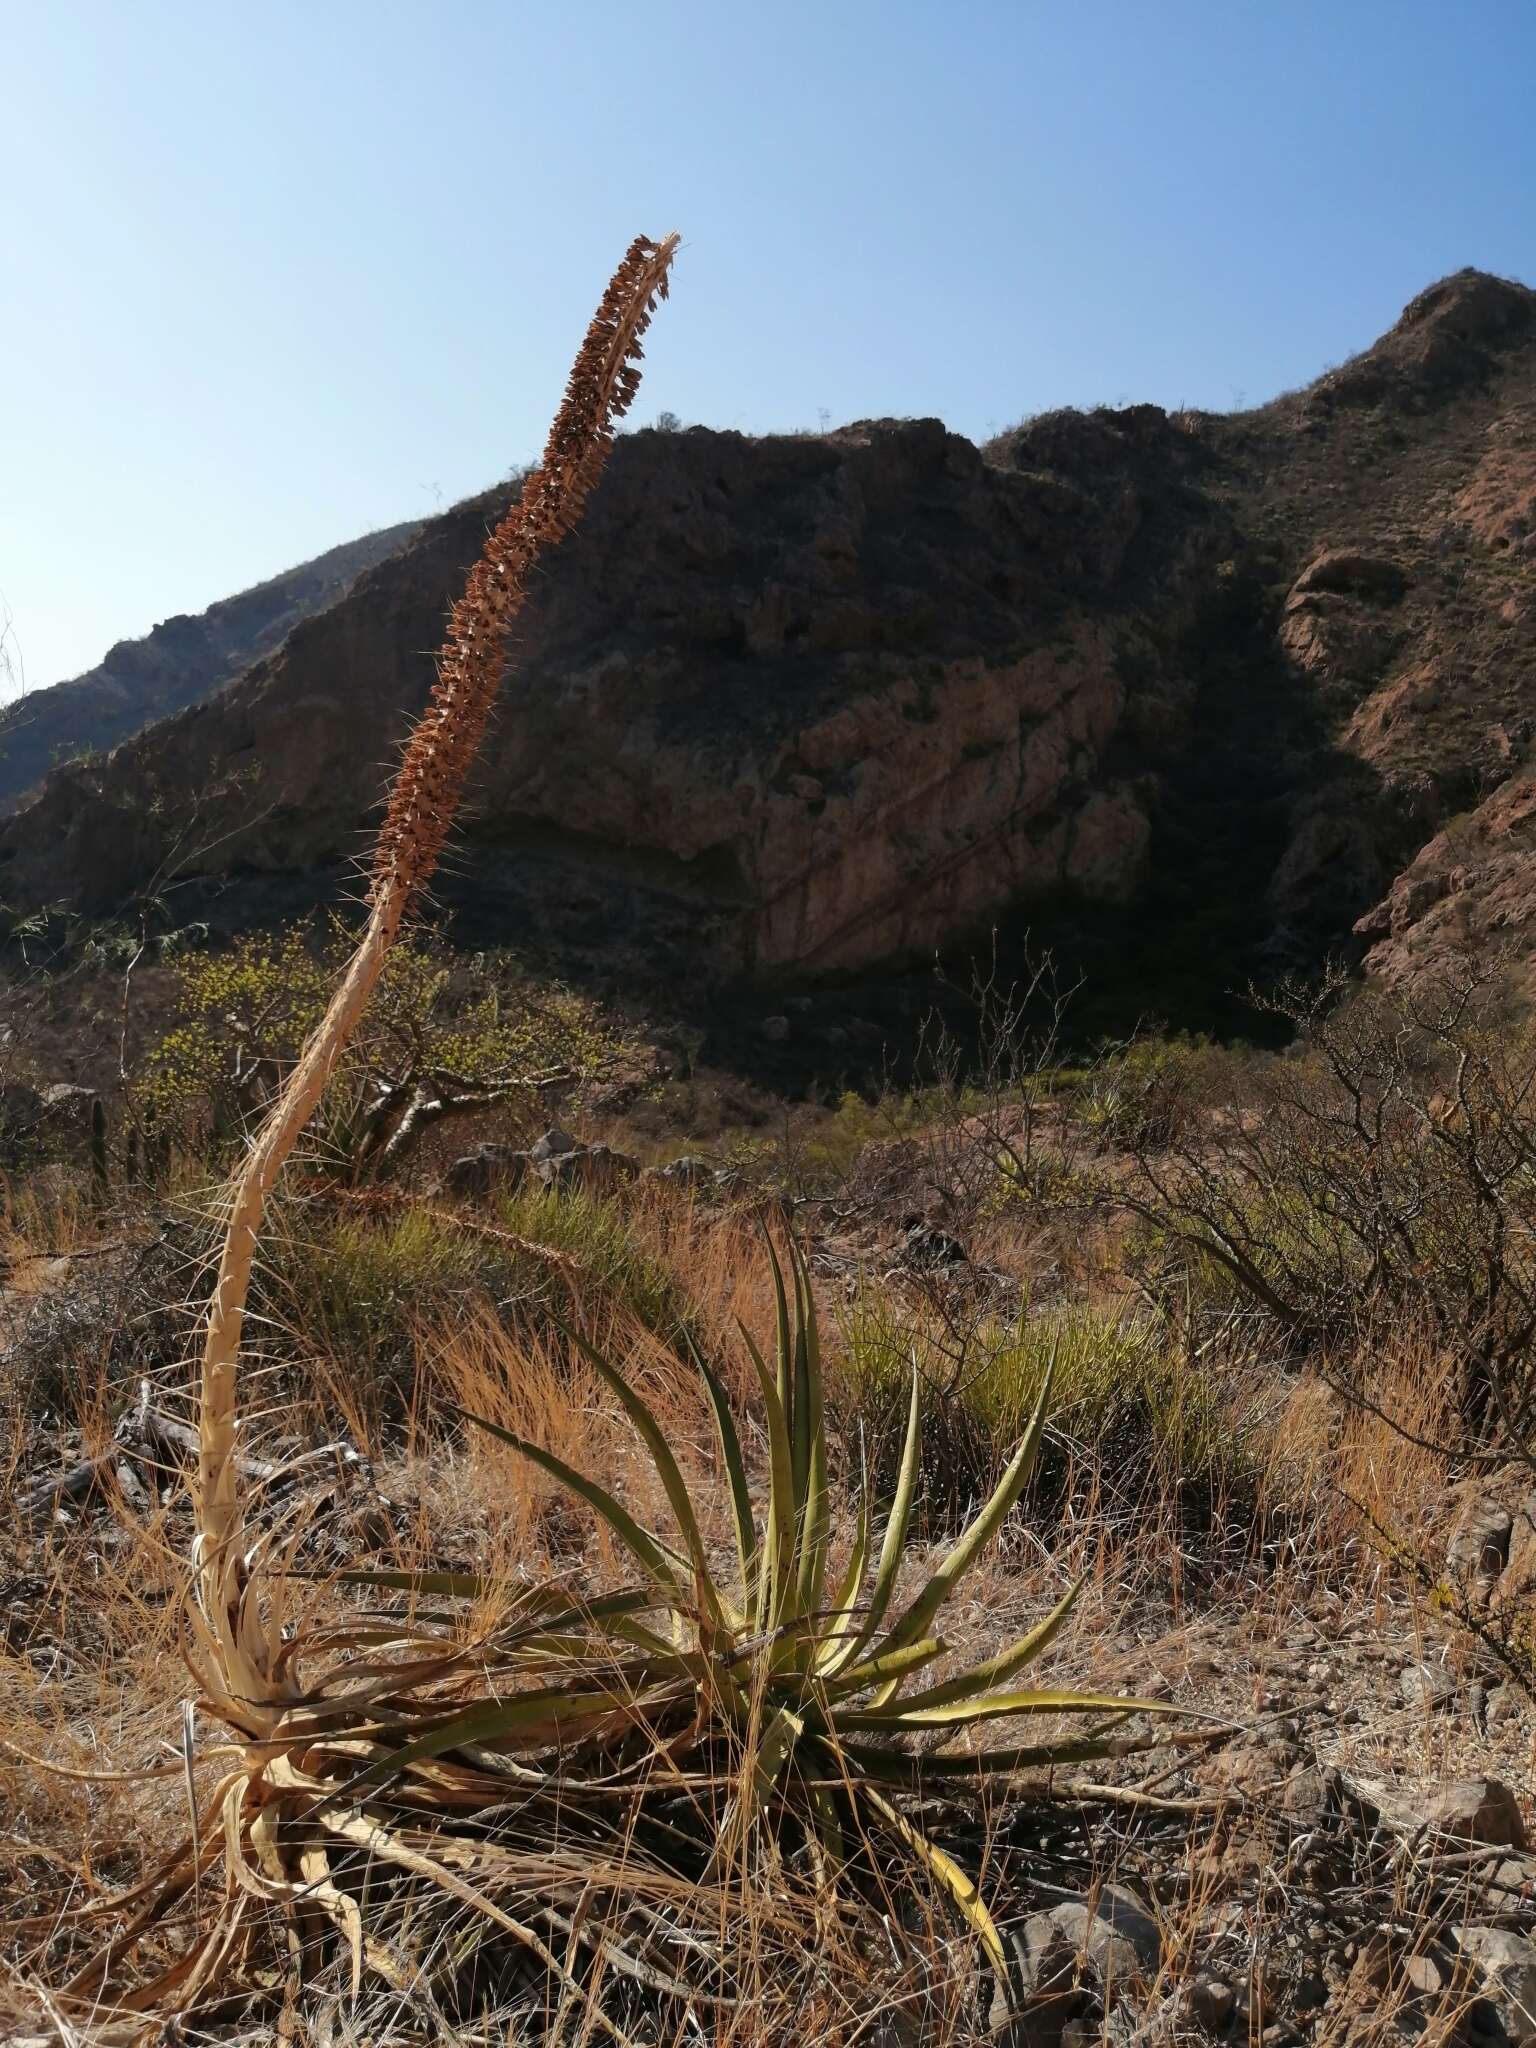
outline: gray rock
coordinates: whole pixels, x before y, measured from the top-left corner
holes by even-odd
[[[445,1193],[458,1198],[471,1199],[483,1197],[497,1190],[515,1187],[528,1177],[533,1167],[528,1153],[501,1144],[484,1143],[452,1162],[445,1171],[443,1185]]]
[[[1208,2029],[1219,2032],[1230,2023],[1236,2008],[1236,1991],[1224,1980],[1210,1972],[1200,1971],[1188,1986],[1184,2002],[1189,2016]]]
[[[1427,1951],[1408,1956],[1403,1965],[1403,1977],[1408,1986],[1421,1995],[1434,1995],[1443,1989],[1447,1980],[1447,1974],[1439,1959]]]
[[[542,1163],[560,1156],[571,1154],[580,1149],[578,1142],[571,1134],[559,1127],[552,1127],[530,1147],[528,1155],[533,1161]]]
[[[1511,1722],[1517,1722],[1524,1716],[1525,1706],[1518,1687],[1508,1682],[1490,1689],[1487,1700],[1486,1713],[1486,1722],[1489,1729],[1497,1728]]]
[[[1161,1930],[1143,1902],[1124,1886],[1104,1885],[1091,1907],[1088,1901],[1069,1901],[1051,1910],[1050,1920],[1070,1942],[1075,1953],[1087,1958],[1106,1994],[1155,1973],[1161,1956]]]
[[[44,1085],[38,1095],[39,1107],[50,1119],[65,1123],[80,1121],[88,1122],[96,1099],[96,1090],[82,1084],[62,1082]]]
[[[1491,2015],[1474,2014],[1474,2019],[1493,2017],[1513,2040],[1522,2042],[1536,2037],[1536,1940],[1504,1929],[1485,1927],[1473,1927],[1453,1931],[1452,1936],[1462,1956],[1470,1963]]]
[[[1299,1823],[1309,1827],[1315,1826],[1342,1808],[1341,1778],[1337,1769],[1314,1762],[1298,1764],[1286,1779],[1281,1795],[1281,1805],[1284,1812]]]
[[[1486,1589],[1496,1581],[1508,1564],[1514,1520],[1509,1512],[1495,1503],[1469,1502],[1453,1535],[1447,1554],[1447,1566],[1455,1577],[1471,1580]]]
[[[762,1019],[759,1025],[760,1036],[771,1042],[782,1042],[788,1038],[790,1031],[790,1023],[788,1018],[780,1013]]]
[[[1502,1782],[1492,1779],[1459,1780],[1432,1793],[1423,1807],[1423,1820],[1432,1829],[1458,1840],[1522,1849],[1526,1846],[1524,1826],[1514,1794]]]
[[[1048,1913],[1037,1913],[1004,1933],[1010,1956],[1010,1980],[1007,1987],[994,1983],[988,2022],[989,2037],[1001,2048],[1062,2048],[1066,2026],[1083,2013],[1088,2005],[1078,1955],[1072,1942]]]
[[[1458,1691],[1456,1679],[1440,1663],[1420,1662],[1401,1669],[1398,1679],[1398,1690],[1405,1704],[1426,1711],[1449,1708]]]
[[[546,1188],[564,1191],[580,1189],[590,1193],[607,1193],[639,1174],[638,1162],[603,1143],[577,1145],[536,1162],[538,1174]]]
[[[666,1164],[649,1169],[646,1177],[682,1186],[698,1186],[715,1178],[714,1170],[708,1160],[698,1155],[684,1155]]]

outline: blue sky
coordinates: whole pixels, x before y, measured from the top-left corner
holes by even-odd
[[[978,437],[1040,407],[1144,399],[1221,408],[1260,402],[1368,343],[1429,280],[1468,262],[1536,282],[1536,0],[1012,0],[264,0],[259,8],[212,0],[1,0],[0,589],[33,688],[90,667],[110,645],[374,526],[433,511],[534,456],[592,304],[631,234],[680,229],[685,243],[637,411],[759,432],[881,414],[933,414]]]

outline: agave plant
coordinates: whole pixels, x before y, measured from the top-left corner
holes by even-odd
[[[745,1760],[745,1796],[725,1811],[719,1850],[759,1823],[777,1844],[788,1821],[801,1829],[827,1876],[846,1868],[851,1840],[892,1835],[959,1908],[999,1971],[1005,1955],[994,1919],[970,1877],[900,1809],[899,1792],[922,1778],[1002,1779],[1028,1768],[1104,1755],[1115,1746],[1109,1729],[1131,1710],[1162,1711],[1155,1703],[1072,1689],[1020,1688],[1016,1681],[1056,1638],[1078,1595],[1080,1580],[1030,1632],[989,1658],[911,1690],[912,1681],[947,1655],[938,1627],[944,1607],[1001,1527],[1029,1480],[1046,1422],[1052,1370],[999,1484],[966,1529],[905,1600],[896,1598],[910,1549],[921,1423],[916,1371],[894,1500],[875,1549],[866,1497],[835,1590],[829,1583],[833,1522],[825,1450],[823,1379],[814,1296],[803,1255],[790,1245],[790,1283],[770,1242],[778,1334],[773,1368],[743,1329],[766,1417],[767,1497],[761,1517],[754,1507],[740,1432],[718,1373],[694,1352],[712,1412],[731,1505],[735,1557],[727,1576],[717,1571],[704,1535],[704,1519],[654,1413],[621,1374],[580,1335],[571,1340],[620,1403],[647,1453],[677,1526],[675,1542],[642,1525],[612,1492],[547,1450],[494,1423],[458,1410],[464,1420],[508,1444],[592,1508],[640,1570],[645,1602],[587,1614],[586,1628],[641,1657],[625,1674],[625,1706],[668,1759],[662,1786],[717,1783],[723,1745]],[[913,1753],[913,1737],[954,1737],[992,1721],[1042,1715],[1083,1717],[1092,1723],[1080,1737],[995,1750]],[[512,1698],[501,1708],[448,1721],[414,1747],[416,1756],[513,1738],[527,1727],[528,1701]],[[613,1715],[617,1696],[599,1655],[589,1681],[568,1684],[558,1701],[567,1728]],[[567,1783],[612,1769],[612,1756],[567,1754],[561,1761]]]

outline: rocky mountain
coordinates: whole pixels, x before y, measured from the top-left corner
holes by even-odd
[[[386,558],[420,531],[417,521],[380,530],[337,547],[213,606],[199,615],[177,615],[158,624],[144,638],[116,643],[98,666],[75,679],[32,692],[0,709],[0,806],[11,805],[42,781],[50,769],[69,759],[111,748],[155,721],[211,694],[277,647],[297,623],[336,602],[360,573]]]
[[[1024,917],[1167,1014],[1195,1013],[1194,996],[1350,948],[1387,976],[1418,973],[1466,945],[1520,938],[1536,905],[1536,778],[1525,773],[1536,723],[1536,291],[1466,271],[1423,292],[1379,343],[1309,387],[1247,414],[1166,413],[1152,406],[1039,416],[979,449],[934,421],[870,421],[826,435],[755,439],[698,428],[626,436],[577,536],[550,559],[518,629],[505,696],[443,891],[469,931],[679,986],[860,976]],[[172,869],[216,919],[235,924],[351,887],[391,760],[428,687],[445,609],[505,489],[437,517],[228,686],[97,759],[59,767],[0,829],[0,893],[13,915],[53,905],[104,915]]]

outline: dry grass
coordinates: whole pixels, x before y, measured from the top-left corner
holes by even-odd
[[[1049,1666],[1053,1680],[1171,1692],[1236,1722],[1265,1726],[1291,1682],[1274,1664],[1351,1629],[1398,1659],[1444,1639],[1439,1617],[1377,1550],[1352,1499],[1387,1526],[1411,1528],[1422,1504],[1443,1498],[1450,1471],[1432,1452],[1410,1453],[1386,1419],[1342,1407],[1320,1379],[1277,1388],[1258,1484],[1278,1537],[1267,1549],[1252,1509],[1225,1525],[1192,1530],[1173,1489],[1143,1494],[1134,1517],[1122,1512],[1109,1451],[1085,1434],[1073,1449],[1073,1483],[1018,1518],[948,1619],[953,1659],[985,1653],[1035,1620],[1080,1573],[1088,1582]],[[11,1937],[13,1983],[58,1982],[83,1954],[79,1932],[54,1923],[57,1913],[132,1883],[184,1826],[188,1797],[181,1767],[141,1784],[111,1778],[118,1766],[174,1761],[183,1681],[172,1654],[185,1505],[149,1514],[126,1504],[59,1529],[38,1553],[43,1586],[27,1597],[34,1624],[0,1664],[0,1713],[10,1737],[29,1752],[109,1775],[97,1785],[49,1775],[13,1757],[0,1764],[0,1848],[44,1925]],[[521,1586],[551,1577],[601,1588],[625,1576],[603,1525],[491,1438],[445,1429],[446,1403],[483,1413],[583,1469],[604,1473],[638,1513],[661,1514],[655,1482],[611,1396],[548,1327],[536,1342],[480,1311],[419,1327],[404,1419],[367,1442],[394,1508],[380,1562],[404,1571],[451,1566],[484,1574],[488,1592],[456,1618],[464,1641],[474,1640]],[[978,2027],[970,1970],[956,1968],[955,1925],[936,1898],[908,1897],[900,1953],[880,1952],[812,1892],[781,1895],[774,1913],[740,1872],[718,1890],[713,1908],[750,2005],[710,2015],[711,2037],[755,2044],[815,2026],[827,2040],[865,2041],[882,2016],[921,2012],[931,2038],[963,2043]],[[648,1187],[623,1220],[721,1349],[738,1314],[763,1343],[771,1338],[772,1302],[756,1221]],[[732,1543],[718,1456],[697,1382],[643,1321],[621,1310],[607,1322],[614,1352],[660,1416],[706,1519],[711,1554],[724,1561]],[[1341,1752],[1370,1772],[1452,1774],[1470,1760],[1455,1726],[1386,1712],[1370,1684],[1380,1660],[1340,1681],[1362,1719],[1342,1730]],[[1162,1899],[1165,1967],[1141,1995],[1148,2012],[1170,2009],[1210,1948],[1234,1880],[1194,1851],[1195,1886]],[[1045,1861],[1063,1886],[1129,1878],[1156,1900],[1160,1876],[1191,1861],[1191,1851],[1092,1826],[1092,1856],[1052,1848]],[[360,2040],[426,2027],[424,2011],[382,1986],[350,2007],[342,1961],[319,1973],[305,2027],[335,1994]],[[1435,1414],[1434,1357],[1408,1338],[1378,1365],[1378,1384],[1393,1420],[1417,1430]],[[460,1974],[451,2025],[478,2039],[496,2011],[527,2013],[527,1989]],[[965,1839],[980,1869],[1002,1876],[1020,1833],[1010,1809],[981,1806]],[[1405,1986],[1374,1992],[1363,1982],[1319,2039],[1371,2038],[1349,2030],[1413,2000]],[[334,1432],[341,1414],[308,1406],[262,1418],[261,1438]],[[468,1937],[468,1920],[416,1903],[421,1954]],[[837,1467],[837,1560],[851,1539],[856,1472]],[[834,1968],[793,1970],[811,1927]],[[338,1588],[317,1597],[317,1612],[345,1618],[357,1599]],[[1261,1916],[1244,1925],[1254,1953],[1285,1932]],[[101,1426],[101,1387],[81,1388],[81,1424]],[[1105,1771],[1125,1785],[1158,1781],[1133,1759]],[[1196,1813],[1176,1821],[1198,1843],[1221,1819]],[[1164,1780],[1164,1794],[1199,1797],[1199,1778]],[[914,1546],[905,1583],[921,1577],[933,1547]]]

